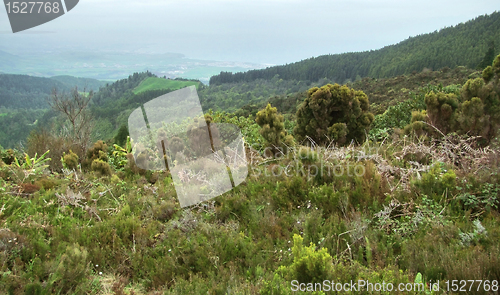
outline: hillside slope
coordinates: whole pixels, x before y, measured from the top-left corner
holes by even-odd
[[[23,109],[33,109],[48,108],[47,99],[52,93],[54,87],[60,91],[68,91],[71,89],[68,85],[56,80],[48,78],[37,77],[24,75],[0,74],[0,107]]]
[[[495,12],[489,15],[480,16],[465,23],[461,23],[455,26],[442,29],[438,31],[409,38],[397,44],[388,46],[378,50],[319,56],[291,64],[271,67],[261,70],[254,70],[237,73],[223,72],[210,78],[210,85],[219,85],[223,83],[247,82],[259,79],[270,79],[278,75],[283,80],[317,81],[323,77],[338,83],[343,83],[366,77],[378,78],[389,77],[421,71],[425,68],[436,70],[446,67],[453,68],[460,66],[475,68],[481,63],[488,51],[491,41],[497,41],[495,55],[499,53],[500,43],[500,12]],[[485,64],[491,64],[490,60]]]
[[[76,77],[67,75],[62,75],[58,76],[54,76],[50,78],[56,80],[65,84],[69,87],[71,88],[78,87],[79,91],[81,91],[86,90],[87,92],[91,90],[96,91],[98,91],[100,87],[106,85],[106,82],[101,81],[96,79]]]
[[[201,83],[197,81],[188,81],[176,79],[168,79],[156,77],[149,77],[142,81],[133,91],[136,94],[147,91],[160,90],[164,89],[177,90],[185,87],[192,86],[196,86],[197,89]]]

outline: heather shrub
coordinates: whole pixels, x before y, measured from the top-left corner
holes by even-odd
[[[266,141],[269,147],[270,147],[274,155],[278,150],[280,148],[285,151],[293,144],[293,137],[286,132],[284,123],[284,119],[283,115],[278,112],[276,108],[271,106],[271,104],[268,104],[265,109],[259,111],[256,115],[255,122],[262,128],[258,131]]]
[[[89,264],[88,253],[86,249],[77,244],[67,246],[64,252],[55,262],[52,273],[49,278],[48,288],[51,293],[81,293],[85,291],[89,274]]]
[[[428,119],[425,109],[421,111],[413,111],[411,117],[411,121],[409,125],[405,126],[404,131],[406,135],[414,134],[419,137],[423,137],[427,136],[427,134],[431,132],[431,127],[426,124]]]
[[[78,165],[79,159],[78,155],[73,152],[74,151],[70,150],[69,153],[63,153],[62,162],[63,162],[63,166],[68,169],[73,170],[77,169]]]
[[[333,140],[339,145],[348,144],[354,141],[359,143],[364,141],[366,132],[374,119],[373,114],[369,112],[369,104],[368,97],[361,91],[357,91],[346,86],[334,85],[329,84],[320,88],[316,87],[309,89],[306,99],[296,113],[297,123],[294,132],[300,142],[308,136],[314,140],[317,144],[325,144]]]
[[[6,165],[10,165],[15,162],[14,161],[15,157],[20,153],[15,153],[17,152],[12,149],[11,149],[3,150],[5,149],[0,149],[0,153],[1,159]]]
[[[333,277],[333,267],[332,258],[328,253],[326,248],[322,248],[317,250],[313,243],[307,247],[303,247],[303,238],[298,235],[293,236],[294,244],[292,249],[293,257],[294,257],[293,262],[289,268],[289,274],[291,279],[297,280],[300,282],[309,283],[322,282]]]
[[[153,209],[153,214],[154,218],[162,222],[165,222],[171,219],[177,211],[176,205],[174,201],[170,200],[166,201],[161,201],[161,203],[157,205],[153,206],[152,211]]]
[[[437,201],[447,196],[451,197],[453,193],[456,189],[456,179],[457,177],[453,169],[446,169],[444,164],[436,163],[438,164],[433,165],[430,170],[426,173],[422,175],[421,179],[416,180],[414,183],[415,186],[422,195],[426,195],[432,198]]]
[[[108,146],[101,140],[99,140],[90,148],[87,151],[85,160],[82,161],[82,168],[86,169],[87,170],[92,169],[91,167],[95,159],[96,160],[97,159],[103,162],[108,162]]]
[[[84,154],[80,147],[76,145],[68,138],[54,134],[55,133],[45,129],[39,129],[31,132],[27,139],[27,148],[26,152],[31,156],[44,154],[47,150],[51,152],[46,156],[52,159],[49,163],[49,169],[53,171],[61,171],[63,167],[63,162],[58,160],[63,158],[65,154],[71,150],[78,158],[82,158]]]
[[[313,149],[308,147],[302,146],[301,146],[298,151],[298,156],[301,162],[306,165],[310,165],[315,163],[319,160],[319,156],[317,152]]]
[[[110,165],[106,162],[100,159],[95,159],[94,161],[93,159],[91,166],[91,170],[98,173],[102,176],[110,176],[112,173]]]
[[[436,92],[432,91],[425,96],[425,101],[427,108],[426,112],[429,123],[433,125],[443,133],[446,134],[454,129],[454,125],[456,120],[456,111],[459,107],[459,103],[456,95],[452,93],[447,94],[442,92],[434,93]]]

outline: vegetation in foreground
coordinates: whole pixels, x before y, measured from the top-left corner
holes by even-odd
[[[181,209],[177,201],[172,179],[168,171],[146,171],[138,168],[133,160],[131,142],[125,139],[122,146],[99,141],[88,147],[86,112],[64,112],[70,132],[65,137],[52,133],[31,135],[27,151],[3,150],[0,171],[0,268],[2,272],[0,291],[9,294],[283,294],[291,294],[291,282],[314,283],[330,280],[341,282],[365,280],[375,283],[441,282],[439,293],[446,293],[445,280],[488,280],[490,289],[471,290],[470,281],[465,289],[467,293],[482,294],[496,293],[500,276],[500,211],[498,202],[500,195],[500,153],[496,131],[500,122],[494,112],[500,105],[500,59],[499,55],[479,79],[470,79],[456,94],[454,89],[431,91],[424,96],[423,111],[416,106],[405,129],[371,135],[364,125],[352,125],[349,118],[363,116],[371,122],[366,95],[343,86],[331,85],[311,89],[309,97],[296,114],[297,122],[287,121],[270,105],[257,114],[257,120],[211,112],[205,117],[211,121],[233,123],[241,128],[248,145],[249,174],[245,182],[226,194],[197,205]],[[293,130],[308,130],[308,120],[298,120],[303,116],[314,116],[319,104],[334,112],[339,104],[344,106],[345,130],[334,120],[318,131],[331,136],[330,141],[318,142],[306,133],[293,134]],[[88,99],[75,92],[74,96],[52,101],[70,111]],[[350,126],[365,128],[365,137],[349,136],[350,131],[360,134]],[[389,112],[384,114],[383,125],[392,120]],[[186,171],[186,182],[196,177]],[[363,290],[352,293],[371,293]]]
[[[170,175],[166,172],[144,172],[128,162],[122,148],[115,146],[113,152],[100,143],[94,146],[106,150],[107,161],[95,158],[89,171],[64,169],[59,173],[44,173],[44,157],[20,159],[14,155],[14,162],[2,164],[0,245],[1,291],[8,294],[224,294],[229,290],[235,294],[289,294],[291,280],[309,283],[327,279],[339,281],[366,279],[372,282],[413,282],[420,272],[426,281],[465,279],[500,280],[499,217],[498,199],[500,191],[499,150],[474,148],[469,141],[450,137],[432,146],[407,138],[381,143],[369,143],[339,148],[318,148],[298,147],[290,150],[287,157],[272,162],[258,155],[250,157],[252,164],[247,181],[228,193],[193,207],[180,209]],[[68,167],[74,167],[77,156],[73,154],[62,158]],[[4,151],[4,161],[13,157]],[[315,167],[324,167],[322,175]],[[459,166],[454,158],[459,155]]]

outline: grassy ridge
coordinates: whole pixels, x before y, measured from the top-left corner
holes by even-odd
[[[175,90],[194,85],[197,89],[200,83],[195,81],[191,81],[173,80],[155,77],[149,77],[141,82],[133,91],[135,95],[136,94],[147,91],[155,90],[168,89]]]

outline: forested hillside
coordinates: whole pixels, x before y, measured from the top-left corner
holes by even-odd
[[[397,44],[388,46],[378,50],[338,54],[325,55],[286,65],[276,66],[260,70],[254,70],[238,73],[222,72],[210,79],[210,85],[219,85],[223,83],[246,82],[262,79],[270,79],[277,75],[283,80],[314,81],[324,78],[340,83],[344,83],[349,80],[353,81],[365,77],[379,78],[419,72],[426,68],[437,70],[445,67],[454,68],[458,66],[464,66],[470,68],[491,64],[494,56],[500,52],[500,12],[495,12],[489,15],[480,16],[470,21],[429,33],[409,38]],[[485,57],[490,60],[482,62]],[[494,54],[490,53],[492,47]]]
[[[100,87],[105,86],[106,82],[90,78],[83,78],[66,75],[62,75],[58,76],[54,76],[50,78],[53,79],[63,83],[67,86],[71,88],[76,86],[80,91],[86,90],[87,92],[91,90],[94,91],[98,91]]]
[[[159,96],[174,90],[183,85],[199,84],[198,92],[203,109],[206,113],[211,109],[215,111],[233,112],[237,115],[246,117],[251,114],[255,115],[257,111],[269,103],[278,108],[280,112],[294,116],[298,106],[305,98],[307,89],[317,86],[322,86],[333,81],[322,79],[314,83],[298,82],[291,80],[284,80],[274,76],[270,81],[261,79],[249,82],[231,83],[206,86],[194,81],[171,80],[159,78],[148,72],[132,74],[129,78],[110,83],[101,87],[93,96],[90,110],[95,120],[94,138],[107,139],[113,138],[120,127],[127,124],[128,117],[133,110],[142,104]],[[446,68],[439,71],[424,71],[420,73],[380,79],[364,78],[348,85],[364,91],[369,97],[371,104],[371,111],[375,114],[381,114],[389,107],[410,99],[424,87],[428,85],[444,85],[461,84],[471,77],[478,77],[481,73],[463,67],[459,67],[452,70]],[[0,116],[0,128],[5,131],[0,132],[0,144],[4,147],[13,147],[26,139],[29,132],[41,124],[46,125],[53,121],[54,113],[47,114],[48,105],[44,105],[44,110],[37,111],[4,109],[6,113]],[[50,93],[41,93],[37,95],[33,94],[33,101],[39,100],[45,104]],[[43,82],[51,79],[40,78]],[[30,76],[17,76],[26,78]],[[51,90],[47,87],[46,91]]]
[[[115,136],[118,129],[122,126],[127,125],[128,117],[132,111],[141,105],[157,97],[172,91],[192,85],[196,85],[198,88],[202,85],[200,81],[183,79],[171,79],[159,78],[149,72],[142,72],[131,75],[126,79],[119,80],[113,83],[100,88],[93,96],[92,101],[91,112],[96,121],[96,126],[93,138],[110,139]]]
[[[103,87],[99,89],[99,91],[94,94],[93,101],[96,105],[101,105],[109,101],[114,101],[118,99],[124,95],[127,91],[130,92],[136,87],[145,79],[148,77],[153,77],[154,75],[148,71],[141,73],[135,73],[129,76],[128,78],[119,80],[113,83],[108,83]]]
[[[54,89],[61,93],[69,93],[74,87],[78,87],[79,91],[97,89],[104,83],[94,79],[80,78],[69,76],[58,76],[50,78],[38,77],[23,75],[0,74],[0,145],[4,147],[14,147],[24,142],[32,130],[50,123],[51,119],[48,102]]]
[[[36,109],[47,108],[47,98],[52,94],[52,90],[56,88],[61,91],[69,91],[70,87],[66,84],[54,79],[22,75],[0,74],[0,107],[22,109]]]
[[[234,112],[239,115],[247,116],[252,113],[254,115],[269,102],[282,113],[294,115],[298,106],[306,98],[306,90],[315,86],[322,86],[332,81],[321,79],[315,83],[295,82],[297,81],[279,79],[275,77],[269,81],[260,79],[250,82],[226,83],[219,85],[211,85],[199,92],[203,109],[208,110]],[[454,69],[445,68],[437,71],[428,70],[407,75],[376,79],[367,77],[352,83],[347,84],[353,88],[361,90],[369,97],[371,111],[375,114],[381,114],[389,107],[411,98],[429,85],[434,86],[442,85],[446,86],[465,83],[470,77],[479,77],[481,72],[463,67],[458,67]]]

